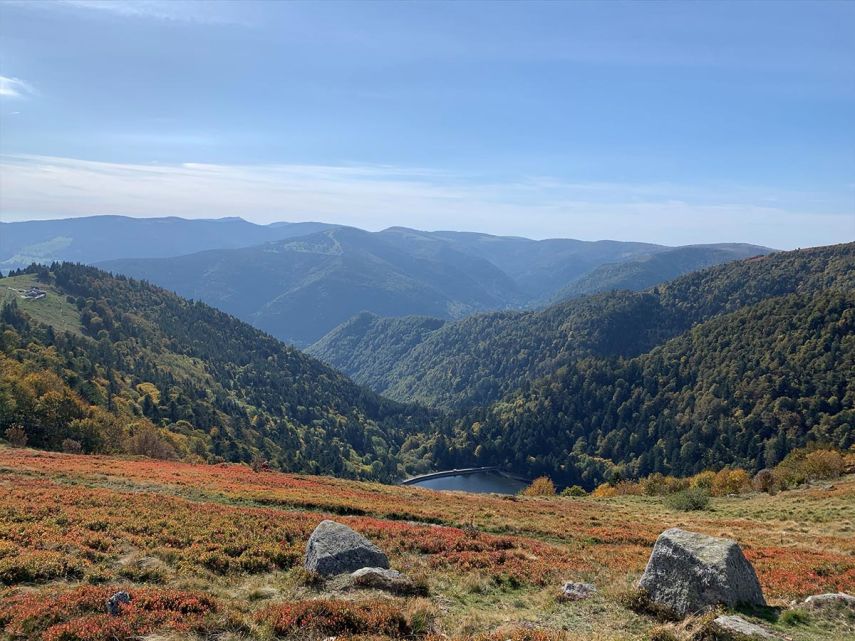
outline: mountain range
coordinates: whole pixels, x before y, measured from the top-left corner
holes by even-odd
[[[311,233],[330,226],[323,223],[310,222],[292,223],[284,222],[267,225],[258,225],[236,217],[217,219],[185,219],[176,217],[140,218],[107,215],[63,219],[0,223],[0,270],[24,268],[32,263],[48,264],[55,261],[66,261],[92,264],[102,261],[124,258],[175,256],[215,248],[238,248]]]
[[[97,263],[103,269],[150,281],[186,297],[202,300],[294,345],[306,347],[363,310],[381,316],[427,315],[442,319],[459,319],[481,311],[530,308],[543,305],[559,296],[572,296],[608,288],[639,288],[708,265],[770,252],[768,248],[741,244],[705,245],[674,248],[647,244],[610,241],[590,242],[566,239],[534,240],[474,233],[420,231],[396,227],[373,233],[350,227],[328,227],[319,231],[247,247],[214,249],[170,257],[129,257]],[[580,289],[568,289],[581,279]],[[294,231],[289,225],[279,231]]]

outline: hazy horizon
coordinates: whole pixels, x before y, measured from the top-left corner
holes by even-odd
[[[163,220],[172,219],[188,221],[196,220],[213,222],[238,220],[251,224],[263,226],[271,226],[281,224],[317,223],[326,224],[336,227],[348,227],[371,232],[379,232],[390,229],[398,228],[409,229],[420,232],[455,233],[467,233],[509,238],[518,238],[537,241],[544,240],[582,240],[588,242],[604,242],[617,240],[610,238],[600,238],[586,239],[563,236],[550,236],[538,237],[522,235],[500,234],[492,234],[475,229],[450,229],[440,228],[430,229],[401,225],[391,225],[374,229],[367,229],[358,225],[338,224],[318,219],[292,220],[278,219],[260,223],[241,216],[201,217],[195,218],[191,217],[166,215],[162,216],[130,216],[122,214],[96,214],[92,215],[68,216],[47,216],[39,218],[33,218],[6,220],[0,220],[0,223],[27,223],[61,221],[76,219],[109,218],[123,218],[139,220]],[[722,243],[697,243],[698,245],[717,244],[753,244],[740,241],[722,241]],[[778,250],[782,248],[763,246],[769,249]],[[649,241],[629,241],[619,242],[647,242]],[[667,246],[665,243],[650,243]],[[807,248],[813,246],[805,245],[800,248]],[[677,247],[682,245],[672,245]]]

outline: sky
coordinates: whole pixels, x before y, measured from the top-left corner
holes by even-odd
[[[199,217],[239,216],[256,222],[319,220],[376,230],[395,225],[524,236],[630,240],[664,243],[750,242],[783,249],[855,240],[855,2],[550,3],[479,2],[343,3],[62,0],[0,1],[0,221],[106,214]]]

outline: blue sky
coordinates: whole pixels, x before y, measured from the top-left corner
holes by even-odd
[[[397,224],[430,229],[466,229],[534,237],[612,238],[677,244],[739,240],[786,248],[855,240],[855,2],[657,3],[454,3],[118,2],[82,0],[63,2],[2,2],[0,13],[0,220],[12,220],[108,213],[200,217],[235,215],[259,222],[317,219],[375,229]]]

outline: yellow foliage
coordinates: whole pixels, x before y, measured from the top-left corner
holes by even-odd
[[[710,470],[705,470],[693,476],[689,479],[689,483],[690,487],[711,490],[713,482],[716,476],[716,473]]]
[[[840,477],[845,472],[845,461],[842,455],[838,452],[830,450],[816,450],[806,455],[803,465],[807,479],[831,479]]]
[[[601,498],[608,498],[613,497],[617,495],[617,491],[615,487],[608,483],[603,483],[594,490],[591,495],[592,497]]]
[[[160,392],[154,384],[147,382],[137,384],[136,389],[143,396],[149,396],[154,404],[157,405],[160,403]]]
[[[545,476],[543,476],[536,479],[526,488],[522,492],[523,495],[528,496],[556,496],[556,490],[554,484],[550,478]]]
[[[744,469],[737,468],[735,469],[724,469],[718,472],[715,476],[712,483],[711,490],[712,495],[717,496],[723,496],[742,493],[751,489],[751,477]]]

